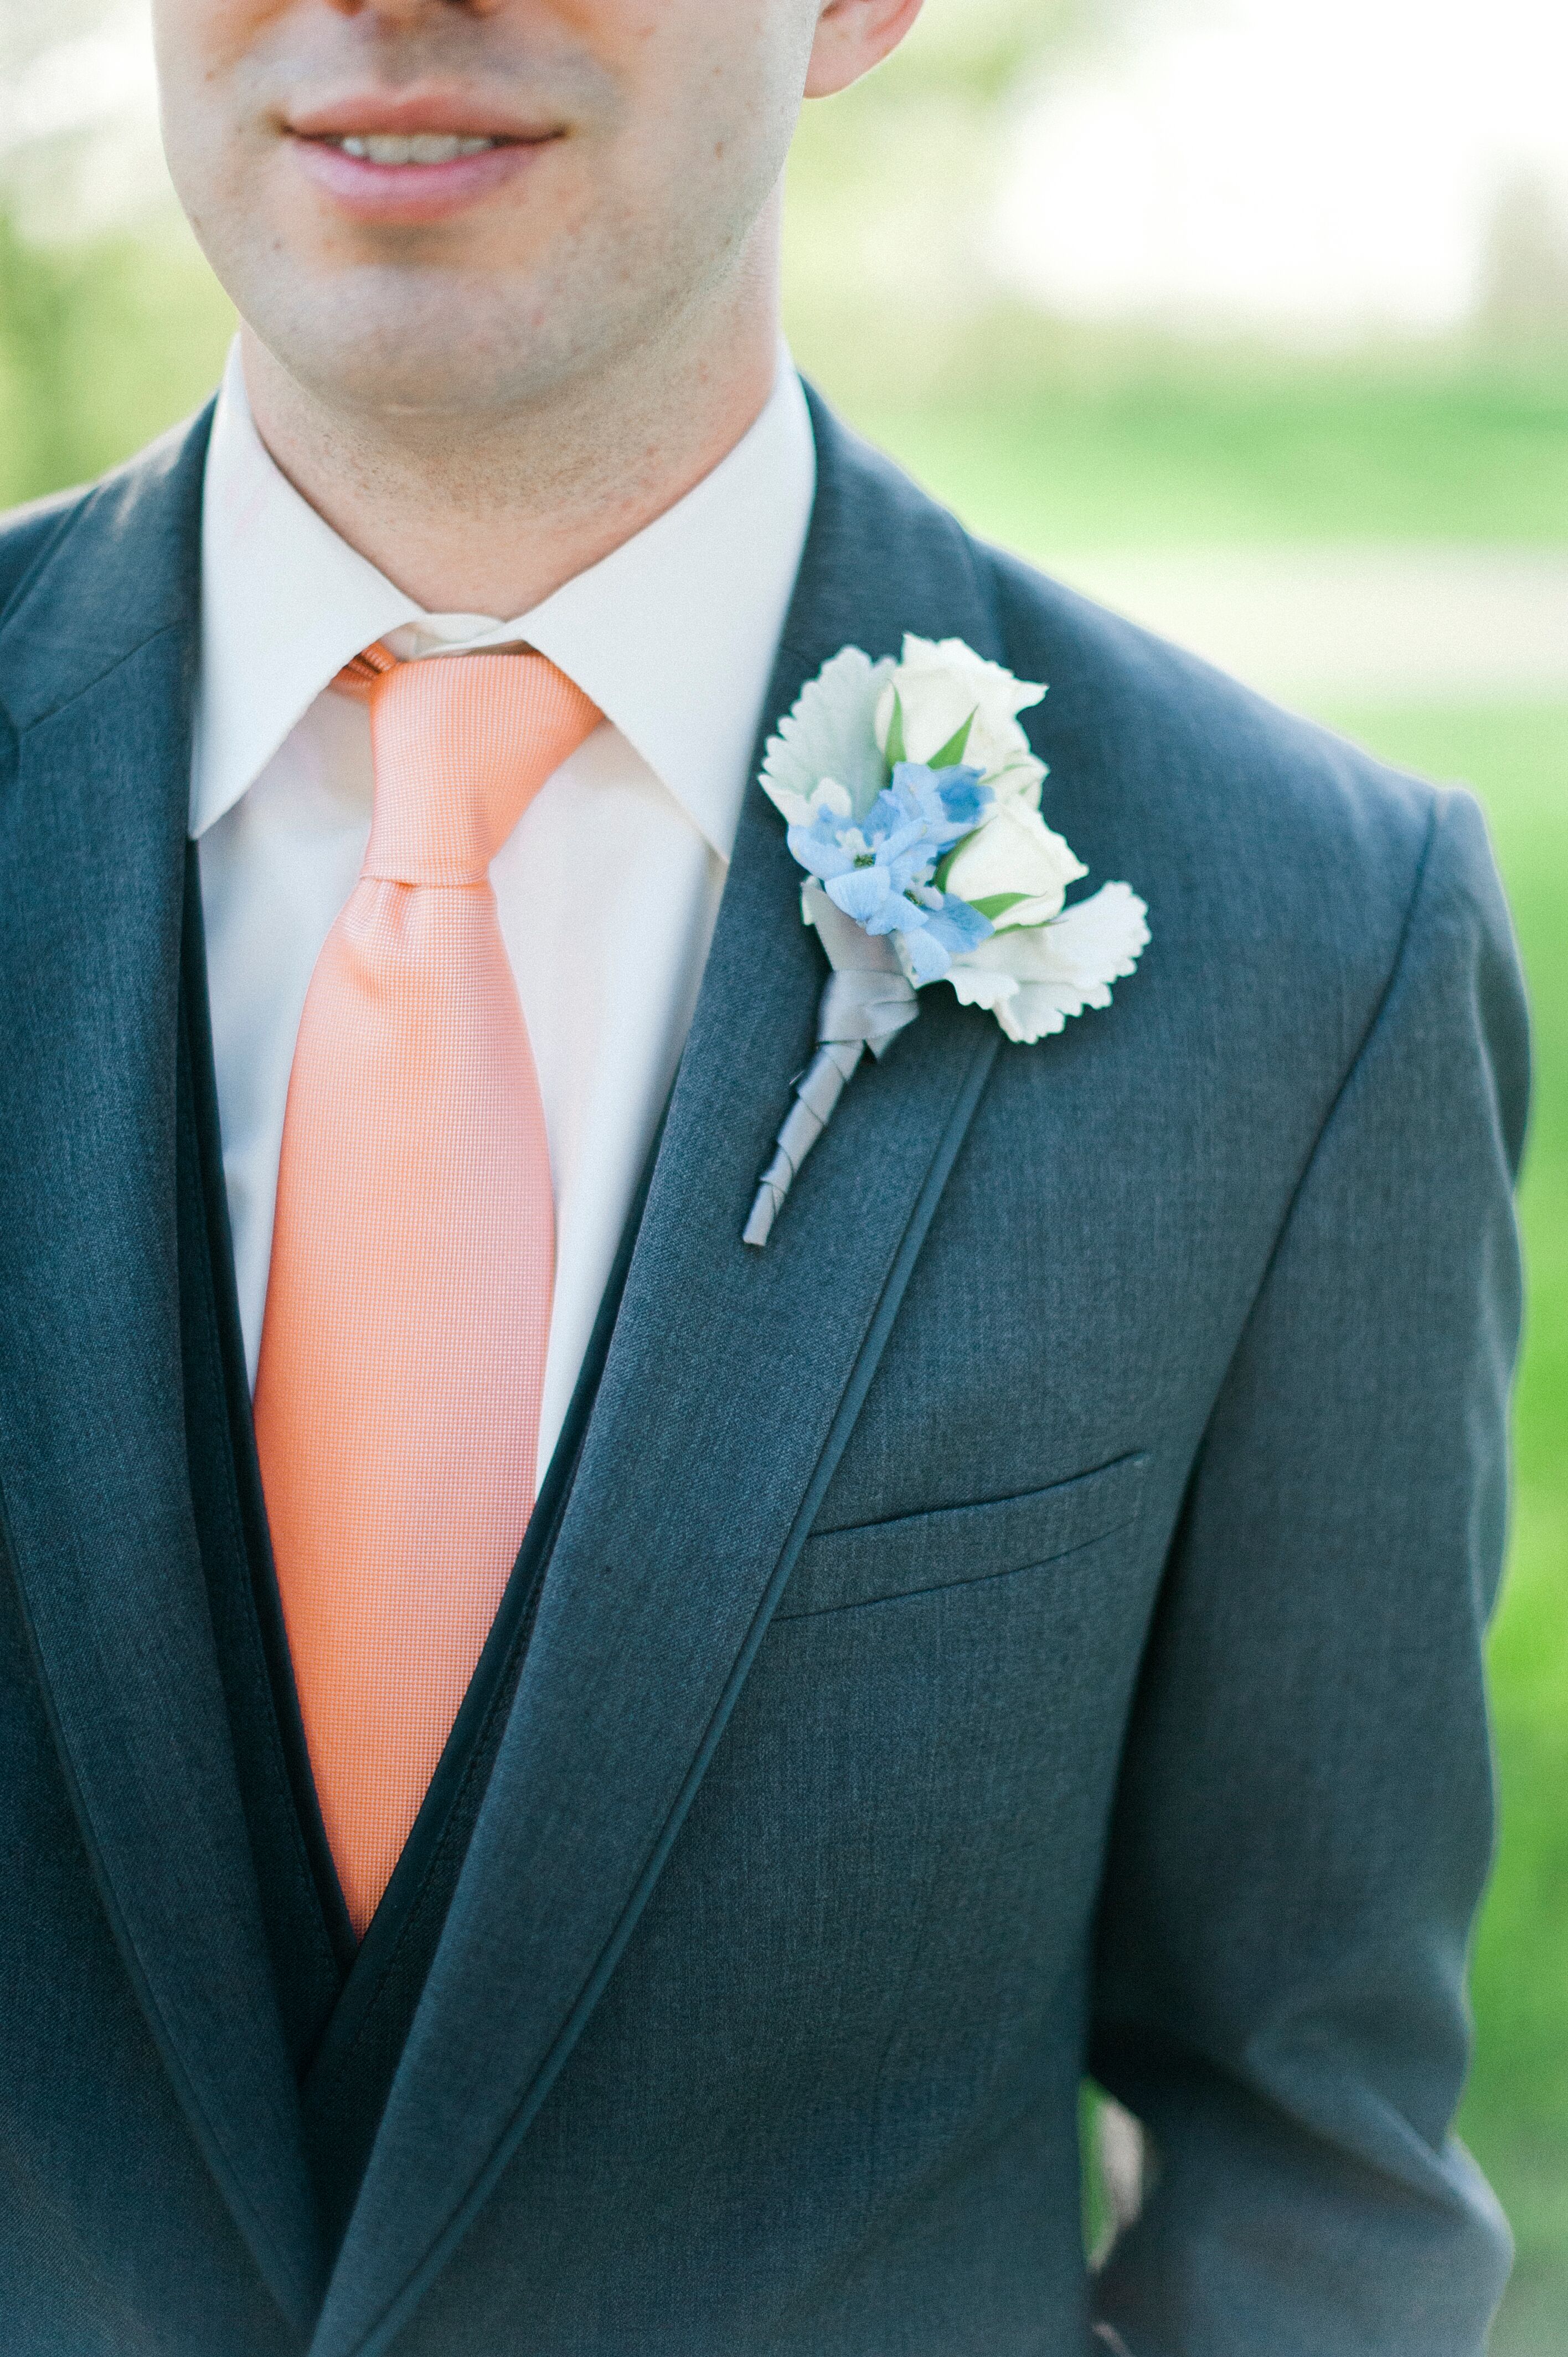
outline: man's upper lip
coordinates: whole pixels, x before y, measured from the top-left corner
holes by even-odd
[[[481,95],[414,91],[393,94],[382,91],[344,95],[313,107],[287,110],[284,119],[285,129],[298,137],[331,139],[361,135],[415,135],[421,133],[537,142],[555,135],[563,126],[552,119],[520,115]]]

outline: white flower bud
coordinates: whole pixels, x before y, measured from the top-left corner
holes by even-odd
[[[875,722],[878,745],[886,751],[897,697],[903,717],[905,758],[929,763],[972,716],[973,723],[962,759],[988,773],[1038,767],[1016,716],[1042,701],[1045,686],[1019,681],[1004,668],[981,657],[959,640],[932,642],[908,633],[904,641],[903,659],[881,691]]]

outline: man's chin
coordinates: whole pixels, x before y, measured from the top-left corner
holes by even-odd
[[[587,319],[575,334],[558,300],[545,301],[536,285],[510,280],[503,290],[470,274],[382,264],[329,275],[307,305],[292,305],[285,317],[253,320],[268,359],[321,407],[346,416],[398,422],[412,432],[424,420],[441,429],[464,420],[477,429],[546,400],[580,371],[585,351],[600,348]]]

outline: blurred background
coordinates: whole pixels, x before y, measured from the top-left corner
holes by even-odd
[[[789,328],[800,363],[845,412],[975,527],[1402,764],[1478,791],[1511,893],[1535,1000],[1540,1088],[1524,1201],[1533,1308],[1517,1415],[1520,1473],[1509,1579],[1491,1644],[1504,1804],[1501,1854],[1475,1959],[1477,2061],[1461,2125],[1514,2221],[1520,2265],[1494,2345],[1500,2357],[1556,2357],[1568,2344],[1568,13],[1554,0],[931,0],[908,47],[867,85],[810,111],[790,171],[787,267]],[[176,210],[161,166],[145,0],[0,0],[0,506],[94,475],[200,402],[216,380],[232,320]]]

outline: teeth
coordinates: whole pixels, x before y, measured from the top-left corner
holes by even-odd
[[[409,135],[348,135],[334,142],[346,155],[381,166],[439,165],[488,150],[499,144],[492,137],[424,134]]]

